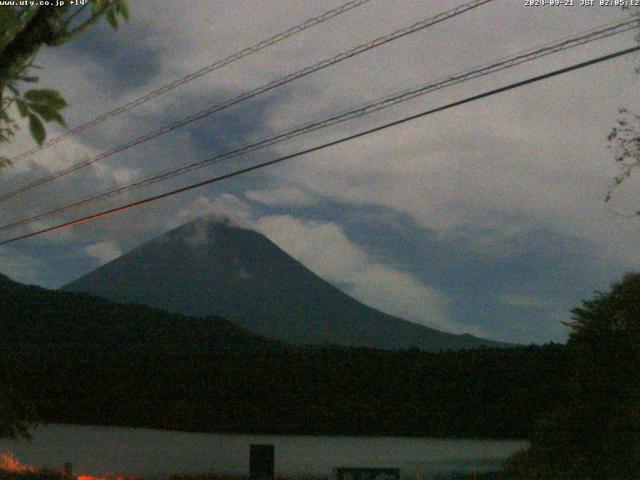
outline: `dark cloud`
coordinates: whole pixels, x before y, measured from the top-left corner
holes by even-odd
[[[149,30],[134,23],[121,22],[118,30],[114,31],[105,21],[101,21],[92,28],[89,33],[68,44],[56,50],[55,57],[65,62],[80,62],[98,65],[100,74],[92,78],[96,89],[105,90],[111,93],[112,97],[115,101],[125,92],[146,87],[161,72],[163,57],[168,54],[153,47],[153,42],[148,36]]]

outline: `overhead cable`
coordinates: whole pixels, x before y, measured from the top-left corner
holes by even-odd
[[[256,142],[233,149],[199,161],[151,175],[123,186],[119,186],[96,195],[38,214],[0,226],[0,231],[8,230],[53,216],[150,185],[240,156],[248,154],[302,135],[370,114],[435,91],[497,72],[559,52],[628,31],[640,25],[640,18],[624,22],[602,26],[591,30],[506,57],[502,59],[411,88],[376,101],[325,117],[273,136],[268,137]]]
[[[33,148],[11,158],[9,162],[17,162],[49,147],[57,144],[72,136],[94,127],[109,119],[139,106],[154,98],[164,94],[187,83],[240,60],[317,25],[371,1],[372,0],[352,0],[338,7],[325,12],[318,16],[308,19],[304,22],[232,54],[185,76],[164,85],[101,115],[89,121],[67,131]]]
[[[11,238],[0,242],[0,246],[87,222],[162,199],[218,182],[273,165],[337,145],[433,114],[488,97],[573,71],[636,52],[640,51],[640,46],[636,46],[590,60],[559,69],[534,77],[462,99],[454,102],[391,122],[329,142],[232,172],[195,183],[111,209],[70,221]]]
[[[383,36],[332,57],[268,83],[262,86],[234,97],[220,104],[215,104],[201,111],[178,120],[123,144],[89,158],[42,178],[36,180],[5,194],[0,195],[0,202],[13,198],[32,189],[77,171],[113,155],[149,141],[237,104],[304,77],[398,39],[427,28],[485,4],[494,0],[474,0],[467,3]]]

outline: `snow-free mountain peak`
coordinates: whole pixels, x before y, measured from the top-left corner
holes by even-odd
[[[178,227],[140,246],[64,287],[68,290],[89,292],[118,302],[145,304],[172,312],[195,316],[219,315],[255,333],[294,344],[328,344],[395,349],[415,347],[428,350],[471,348],[483,345],[496,347],[498,343],[467,335],[458,335],[442,332],[389,315],[362,304],[319,277],[286,253],[262,234],[221,217],[205,217]]]

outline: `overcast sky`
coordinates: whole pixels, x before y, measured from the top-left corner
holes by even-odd
[[[447,331],[464,332],[512,342],[564,341],[566,333],[560,322],[569,319],[569,310],[598,290],[605,290],[627,271],[638,269],[640,220],[619,217],[611,212],[630,213],[640,206],[640,183],[632,177],[607,205],[603,198],[617,170],[606,139],[621,106],[638,110],[638,56],[628,56],[459,107],[275,166],[83,225],[0,247],[0,271],[19,281],[57,288],[183,222],[215,212],[258,230],[319,275],[360,300],[386,312]],[[1,224],[55,207],[169,167],[182,165],[374,99],[628,16],[615,7],[524,7],[524,0],[499,0],[238,105],[4,203],[0,209]],[[40,51],[40,85],[59,90],[69,102],[64,118],[73,127],[125,102],[338,5],[344,1],[260,0],[204,1],[131,0],[131,20],[115,32],[102,24],[69,45]],[[173,91],[0,172],[0,192],[4,192],[178,119],[374,38],[458,5],[461,1],[371,0],[367,4]],[[278,145],[244,158],[215,166],[23,229],[2,233],[2,238],[96,211],[308,147],[525,78],[636,44],[631,32],[440,91],[365,118]],[[8,150],[11,155],[34,144],[25,127]],[[64,131],[49,125],[50,136]]]

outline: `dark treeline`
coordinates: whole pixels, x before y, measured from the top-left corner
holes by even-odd
[[[0,380],[10,382],[23,399],[34,406],[41,421],[159,428],[191,431],[298,434],[338,434],[505,438],[526,438],[531,434],[540,415],[565,401],[564,387],[569,370],[565,346],[550,345],[500,349],[484,349],[453,352],[428,353],[415,350],[394,352],[366,349],[268,349],[173,353],[140,349],[101,352],[89,349],[13,349],[0,352]]]

